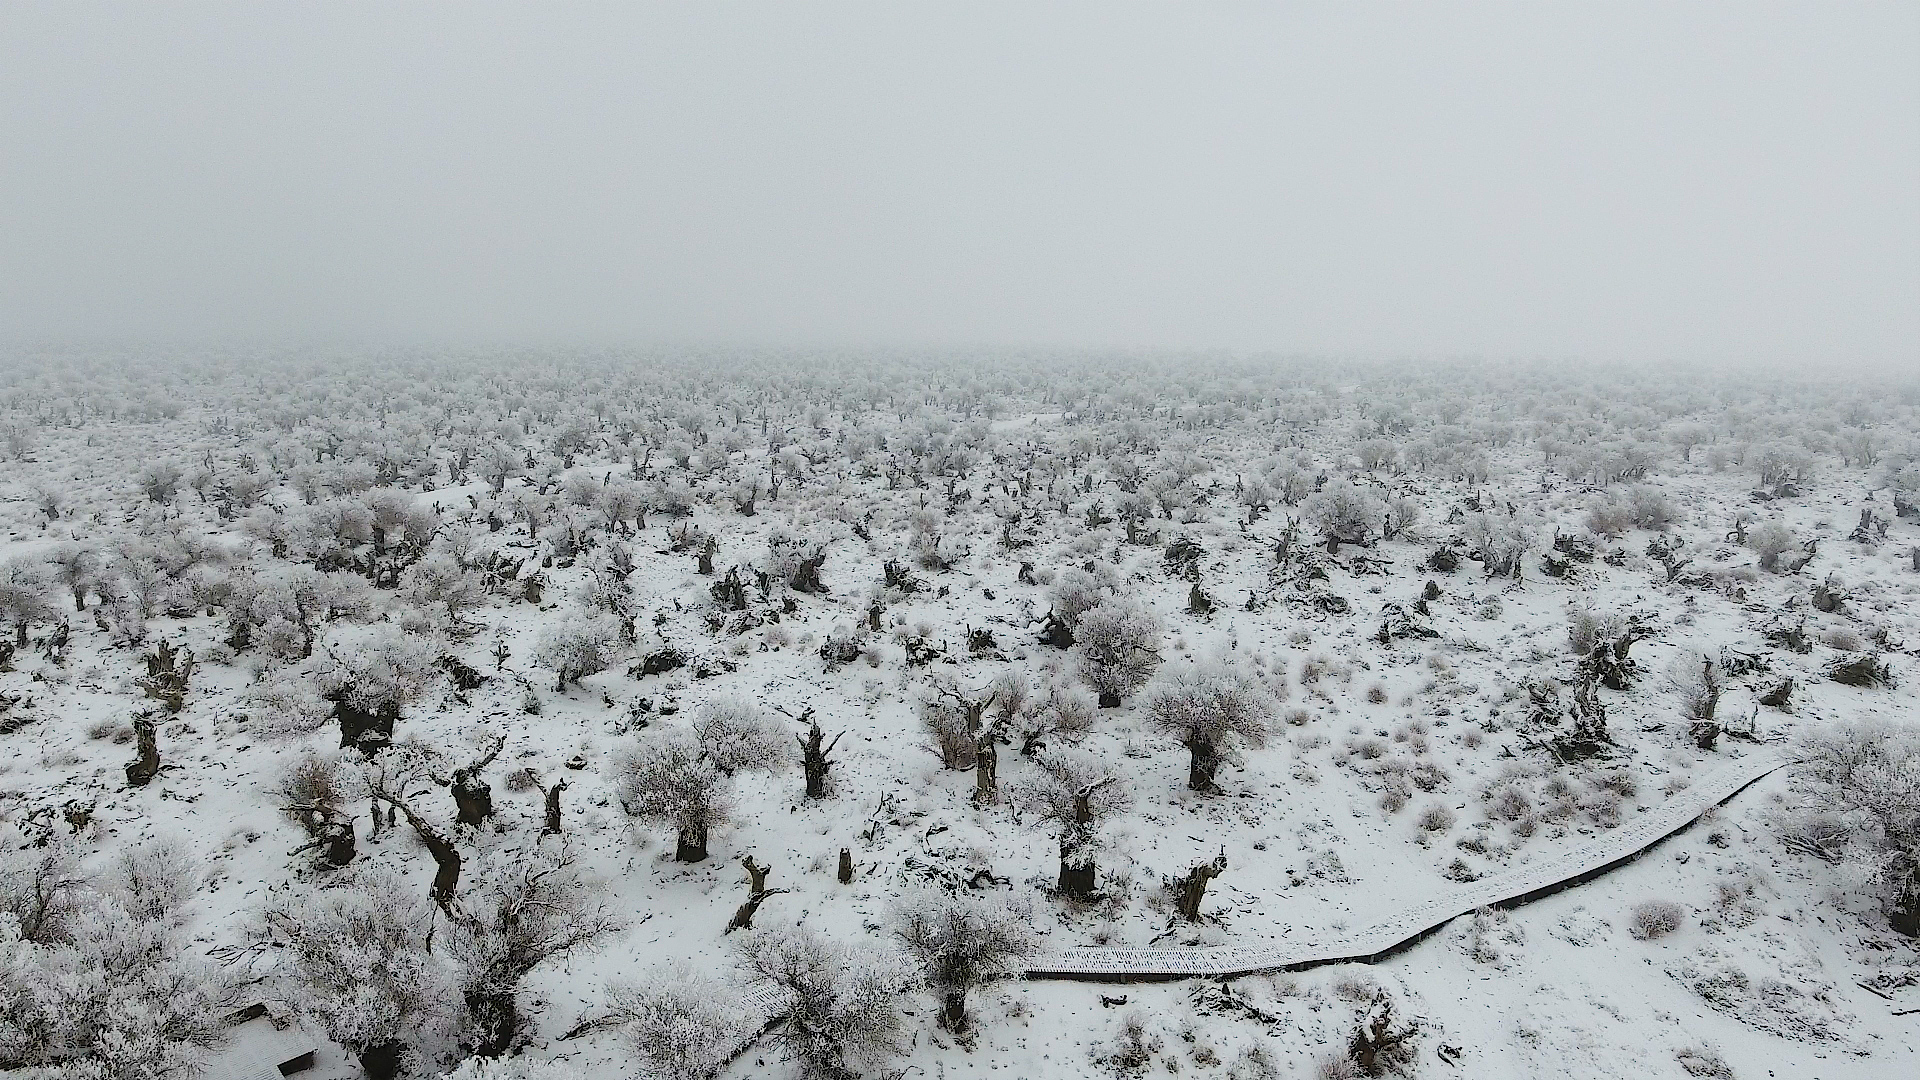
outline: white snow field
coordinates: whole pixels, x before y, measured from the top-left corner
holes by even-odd
[[[288,1044],[314,1042],[314,1077],[1344,1077],[1902,1077],[1920,1075],[1920,963],[1909,921],[1920,902],[1920,741],[1913,660],[1920,609],[1920,387],[1907,378],[1640,368],[1243,361],[1191,356],[802,354],[73,354],[0,360],[0,856],[0,1066],[74,1077],[217,1076],[265,1030],[222,1042],[229,1014],[261,1002]],[[803,761],[815,722],[828,765]]]

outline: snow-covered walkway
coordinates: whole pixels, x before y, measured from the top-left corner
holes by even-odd
[[[1345,962],[1371,962],[1411,945],[1454,918],[1484,906],[1514,906],[1591,879],[1640,855],[1786,762],[1762,750],[1728,764],[1657,807],[1646,810],[1633,822],[1546,860],[1441,891],[1386,920],[1339,937],[1219,948],[1076,949],[1034,956],[1027,977],[1106,981],[1136,981],[1235,976]],[[780,990],[761,989],[749,995],[745,1008],[752,1017],[779,1018],[787,1004]]]
[[[1215,948],[1082,948],[1037,955],[1030,964],[1029,977],[1124,981],[1230,976],[1308,967],[1337,962],[1370,962],[1408,946],[1458,916],[1485,906],[1514,906],[1590,879],[1630,860],[1683,828],[1784,763],[1779,757],[1764,751],[1749,754],[1721,768],[1626,825],[1542,861],[1446,889],[1379,922],[1335,937]]]

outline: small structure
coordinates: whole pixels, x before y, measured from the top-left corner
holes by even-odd
[[[228,1043],[212,1054],[198,1075],[198,1080],[275,1080],[308,1072],[317,1064],[319,1042],[292,1023],[276,1022],[264,1004],[257,1003],[228,1016]]]

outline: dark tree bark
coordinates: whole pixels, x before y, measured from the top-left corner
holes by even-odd
[[[157,742],[156,721],[150,716],[135,716],[132,722],[138,742],[138,758],[124,767],[129,786],[143,787],[157,775],[161,765]]]
[[[730,569],[724,579],[710,587],[710,592],[726,611],[741,611],[746,609],[748,605],[744,584],[740,577],[738,567]]]
[[[1223,873],[1227,866],[1227,861],[1223,853],[1210,863],[1199,864],[1191,868],[1178,884],[1177,906],[1181,915],[1189,921],[1198,921],[1199,912],[1209,881]]]
[[[354,706],[344,697],[335,700],[334,713],[341,726],[341,748],[356,747],[369,756],[391,743],[395,726],[399,717],[399,706],[397,702],[381,702],[373,711],[365,711]]]
[[[144,657],[147,674],[136,681],[146,696],[161,701],[170,715],[181,712],[195,662],[190,650],[176,650],[164,641],[158,644],[155,650]]]
[[[809,711],[805,718],[810,720],[809,735],[798,739],[803,752],[803,769],[805,774],[806,798],[824,798],[827,794],[828,773],[832,763],[830,754],[844,733],[837,734],[831,741],[823,744],[824,733]]]
[[[511,1047],[519,1028],[519,1016],[515,992],[508,991],[474,991],[464,995],[468,1014],[478,1030],[475,1052],[480,1057],[497,1058],[505,1054]]]
[[[693,863],[703,861],[708,857],[707,842],[707,828],[703,826],[691,826],[678,829],[675,859],[680,862]]]
[[[939,1020],[942,1027],[949,1031],[957,1034],[965,1031],[968,1025],[968,1018],[966,1010],[966,993],[964,989],[950,988],[942,991],[942,1009]]]
[[[759,907],[768,897],[789,892],[785,889],[767,889],[765,884],[771,866],[758,865],[750,855],[742,857],[741,864],[748,874],[749,898],[736,911],[724,931],[729,934],[735,930],[751,930],[753,919]]]
[[[392,1080],[399,1075],[403,1046],[398,1040],[388,1040],[362,1048],[355,1055],[367,1080]]]
[[[1910,937],[1920,937],[1920,871],[1912,871],[1900,896],[1888,913],[1891,928],[1897,932]]]
[[[1109,777],[1083,787],[1073,794],[1073,820],[1067,824],[1060,840],[1060,859],[1058,892],[1068,898],[1085,901],[1096,898],[1097,861],[1084,842],[1093,827],[1092,796],[1101,788],[1118,782],[1118,777]]]
[[[481,772],[497,757],[504,745],[504,738],[496,738],[491,748],[479,759],[453,773],[449,786],[457,808],[456,823],[478,827],[493,813],[490,785],[480,779]]]
[[[314,848],[320,848],[322,861],[327,868],[337,869],[348,865],[356,855],[356,836],[352,819],[329,807],[310,804],[288,808],[302,813],[302,825],[309,831],[310,841],[289,854],[296,855]],[[375,821],[379,820],[376,808]]]
[[[1795,687],[1795,681],[1791,676],[1783,678],[1781,682],[1768,691],[1759,699],[1761,704],[1778,709],[1784,712],[1791,712],[1791,696]]]
[[[563,778],[547,789],[545,800],[545,821],[541,836],[562,833],[560,795],[569,786]]]
[[[992,804],[997,799],[997,753],[995,733],[989,730],[981,733],[975,740],[975,761],[976,787],[974,798],[976,805]]]
[[[429,851],[436,864],[436,873],[430,885],[430,897],[444,909],[450,905],[456,893],[462,866],[462,856],[454,843],[429,822],[417,814],[408,803],[392,795],[377,793],[377,797],[383,799],[405,816]]]
[[[1214,779],[1221,761],[1217,745],[1210,739],[1196,732],[1189,736],[1186,745],[1190,752],[1190,764],[1188,786],[1192,791],[1213,792],[1218,790]]]
[[[1091,858],[1080,862],[1070,859],[1069,846],[1064,840],[1061,845],[1061,850],[1057,891],[1062,896],[1078,900],[1088,900],[1094,897],[1097,872],[1096,862]]]

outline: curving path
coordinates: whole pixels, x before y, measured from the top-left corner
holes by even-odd
[[[1639,814],[1636,820],[1592,840],[1515,870],[1453,887],[1403,909],[1385,921],[1323,940],[1199,949],[1161,948],[1126,949],[1080,948],[1036,955],[1029,963],[1028,977],[1096,981],[1158,981],[1200,977],[1229,977],[1347,962],[1375,962],[1414,944],[1455,918],[1484,906],[1516,906],[1591,879],[1633,859],[1787,762],[1764,751],[1745,756],[1704,777],[1665,803]],[[737,1055],[786,1014],[785,993],[763,988],[747,995],[744,1011],[761,1026],[746,1037]]]
[[[1408,907],[1381,922],[1326,939],[1199,949],[1135,949],[1079,948],[1038,955],[1029,962],[1029,977],[1109,981],[1133,981],[1235,976],[1346,962],[1373,962],[1412,945],[1456,917],[1484,906],[1516,906],[1593,878],[1631,860],[1785,763],[1770,753],[1759,752],[1740,759],[1695,782],[1663,804],[1639,814],[1634,821],[1551,857],[1511,871],[1452,887]]]

